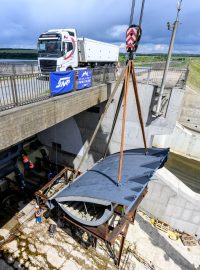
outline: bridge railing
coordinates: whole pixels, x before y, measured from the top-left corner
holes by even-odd
[[[0,75],[0,111],[27,104],[32,103],[52,97],[51,96],[49,81],[48,76],[44,76],[38,72],[34,74],[10,75]],[[162,81],[162,78],[164,70],[163,68],[155,69],[151,67],[136,67],[137,82],[145,84],[150,84],[160,86]],[[188,69],[170,68],[167,77],[166,83],[166,87],[170,88],[175,87],[184,88],[186,83],[188,73]],[[94,86],[111,81],[114,81],[116,77],[116,67],[97,67],[92,69],[93,77],[93,81],[92,85]]]
[[[136,70],[137,76],[137,82],[146,84],[150,84],[155,85],[159,87],[161,86],[164,70],[164,68],[154,68],[150,67],[146,68],[138,68],[137,66]],[[166,83],[165,87],[168,88],[173,88],[175,87],[180,88],[184,88],[186,84],[188,74],[189,70],[186,68],[182,68],[170,67],[167,74]]]
[[[41,76],[41,74],[24,74],[22,75],[6,75],[0,77],[0,110],[3,110],[22,105],[38,101],[50,97],[49,82],[50,81],[44,80]]]
[[[25,74],[38,73],[38,65],[37,61],[33,61],[35,60],[31,61],[27,61],[13,62],[14,61],[8,62],[0,62],[0,75],[16,75],[16,74],[20,75]]]
[[[0,76],[0,111],[9,109],[14,107],[36,102],[39,101],[50,98],[51,96],[49,81],[49,76],[44,76],[39,73],[35,74],[10,75]],[[92,68],[93,77],[93,81],[92,85],[95,86],[104,83],[115,80],[115,67],[98,67],[93,69]],[[75,77],[77,81],[77,76],[75,76]],[[74,84],[76,86],[76,80]]]

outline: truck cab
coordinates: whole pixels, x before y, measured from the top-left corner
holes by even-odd
[[[78,66],[78,61],[77,38],[76,29],[52,29],[40,35],[38,41],[38,63],[39,71],[43,74],[47,74],[54,71],[65,71],[68,69],[72,69]]]

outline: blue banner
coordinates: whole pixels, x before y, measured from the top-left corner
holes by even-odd
[[[75,88],[74,87],[75,71],[69,71],[55,72],[51,72],[50,75],[50,87],[52,96],[63,94],[71,91]]]
[[[79,70],[78,73],[78,81],[77,88],[78,90],[83,89],[89,87],[91,87],[92,83],[92,71],[89,69],[85,69],[83,70]]]

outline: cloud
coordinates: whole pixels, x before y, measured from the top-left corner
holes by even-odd
[[[128,27],[129,26],[125,24],[123,25],[115,25],[110,28],[106,31],[106,33],[114,42],[114,40],[119,41],[123,40],[124,38],[125,40],[125,34]]]

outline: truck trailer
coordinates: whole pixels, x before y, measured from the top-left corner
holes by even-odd
[[[77,37],[77,33],[75,29],[52,29],[40,35],[38,41],[38,64],[39,70],[42,74],[46,74],[50,72],[57,71],[64,71],[80,67],[84,67],[88,66],[93,67],[101,65],[101,66],[108,65],[114,65],[118,62],[119,50],[119,46],[108,43],[103,42],[90,39],[84,37],[80,38]]]

